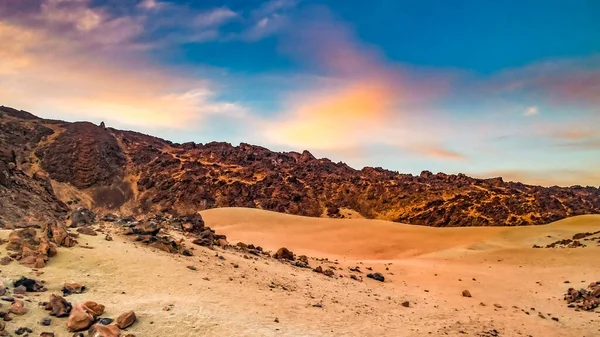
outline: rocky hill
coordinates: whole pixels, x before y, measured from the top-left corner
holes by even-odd
[[[182,214],[203,209],[232,206],[257,208],[300,215],[313,216],[343,217],[349,213],[369,218],[383,219],[412,224],[435,226],[483,226],[544,224],[574,215],[600,213],[600,189],[592,187],[542,187],[504,181],[500,178],[476,179],[460,174],[456,175],[436,174],[426,171],[417,176],[371,167],[356,170],[344,164],[316,158],[307,151],[280,153],[249,144],[232,145],[218,142],[203,144],[190,143],[178,144],[135,132],[118,130],[85,122],[72,123],[41,119],[27,112],[0,107],[0,220],[11,221],[27,216],[48,219],[62,217],[69,204],[124,214],[155,212]]]

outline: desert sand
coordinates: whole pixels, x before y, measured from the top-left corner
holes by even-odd
[[[595,243],[585,248],[559,249],[532,249],[533,244],[543,245],[583,232],[600,230],[600,216],[581,216],[537,227],[434,228],[363,219],[348,220],[299,217],[252,209],[222,208],[202,212],[206,224],[226,235],[231,243],[240,241],[261,246],[273,251],[285,245],[297,255],[304,254],[316,258],[328,258],[330,263],[310,259],[310,266],[335,267],[336,278],[332,278],[270,258],[254,257],[244,258],[243,253],[217,248],[194,247],[194,257],[177,256],[135,243],[113,230],[114,241],[105,241],[103,236],[80,236],[80,245],[62,249],[39,274],[15,262],[3,267],[1,274],[6,284],[22,275],[46,281],[49,292],[29,294],[28,314],[16,318],[6,326],[13,331],[19,326],[30,326],[36,336],[43,331],[53,331],[58,336],[69,336],[63,319],[54,318],[51,327],[41,327],[38,322],[48,314],[36,303],[47,300],[51,293],[59,294],[63,283],[67,281],[83,282],[89,290],[82,294],[68,296],[67,300],[77,303],[88,299],[106,305],[105,317],[116,318],[122,311],[135,310],[139,320],[126,332],[141,336],[461,336],[494,336],[493,329],[501,336],[600,336],[600,312],[577,312],[567,307],[562,297],[568,287],[582,287],[600,278],[600,247]],[[383,283],[366,278],[367,267],[387,278]],[[351,273],[347,268],[359,266],[363,273]],[[362,275],[362,282],[350,279],[349,274]],[[462,297],[462,290],[470,290],[472,298]],[[7,238],[9,231],[0,231],[0,237]],[[409,301],[409,308],[400,304]]]

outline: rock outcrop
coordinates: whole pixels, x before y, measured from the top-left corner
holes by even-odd
[[[179,144],[134,132],[117,130],[84,122],[72,123],[40,119],[28,113],[3,107],[7,115],[0,120],[0,194],[0,221],[9,213],[19,215],[10,221],[32,214],[46,219],[64,216],[65,207],[54,195],[50,181],[67,183],[90,197],[92,210],[98,208],[119,211],[127,203],[127,210],[138,214],[157,213],[178,215],[215,207],[248,207],[307,216],[343,217],[346,209],[364,217],[431,226],[464,226],[531,225],[544,224],[577,215],[600,213],[600,190],[595,187],[542,187],[504,181],[500,178],[476,179],[462,174],[450,175],[425,171],[416,176],[370,167],[356,170],[343,163],[335,163],[327,159],[318,159],[308,152],[274,152],[262,147],[242,143],[238,146],[216,142],[205,144],[188,143]],[[182,219],[181,224],[190,233],[201,228],[193,219]],[[204,245],[220,240],[208,234],[198,242]]]

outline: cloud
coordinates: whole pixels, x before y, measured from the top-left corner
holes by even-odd
[[[246,109],[233,102],[219,101],[210,80],[191,76],[188,69],[177,69],[161,66],[151,61],[143,49],[139,49],[138,39],[145,32],[138,16],[118,16],[110,13],[106,8],[90,7],[90,2],[83,0],[48,0],[42,2],[37,12],[29,8],[21,9],[22,20],[0,20],[0,38],[7,46],[0,49],[0,88],[0,102],[53,118],[109,120],[117,123],[142,127],[160,127],[187,128],[198,123],[201,119],[212,114],[243,114]],[[0,7],[0,14],[7,9]]]
[[[458,152],[441,147],[427,146],[417,146],[411,149],[411,150],[416,153],[424,155],[430,158],[440,160],[444,160],[463,161],[468,159],[466,156]]]
[[[599,107],[600,103],[600,54],[584,57],[543,61],[523,67],[503,71],[484,83],[484,87],[490,89],[494,92],[506,95],[515,94],[526,94],[531,98],[542,99],[554,105],[567,106]]]
[[[534,106],[530,106],[532,107],[528,107],[525,112],[524,115],[528,117],[531,116],[537,115],[539,112],[538,107]]]
[[[346,26],[332,18],[327,11],[319,8],[307,13],[292,23],[280,39],[280,49],[282,53],[296,60],[316,75],[285,98],[284,108],[274,120],[266,121],[263,132],[268,143],[284,145],[293,148],[301,148],[343,151],[359,151],[361,147],[377,144],[396,146],[418,141],[421,136],[413,139],[414,133],[411,129],[414,119],[410,114],[421,114],[422,119],[426,119],[429,113],[415,108],[420,102],[431,101],[443,90],[443,81],[430,81],[429,76],[416,77],[385,61],[376,49],[358,42]]]
[[[231,10],[227,8],[217,8],[210,11],[204,12],[199,14],[195,19],[195,25],[202,27],[218,26],[223,24],[239,16],[238,14]]]

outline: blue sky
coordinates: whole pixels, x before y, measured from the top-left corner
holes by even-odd
[[[0,37],[6,46],[0,52],[0,104],[29,110],[44,117],[91,121],[145,132],[175,141],[252,143],[278,150],[309,150],[317,156],[345,162],[354,167],[377,166],[414,174],[426,170],[468,174],[482,177],[503,176],[507,179],[546,185],[600,185],[600,135],[596,126],[600,121],[600,5],[598,1],[458,1],[238,0],[234,1],[88,0],[7,0],[0,2]]]

